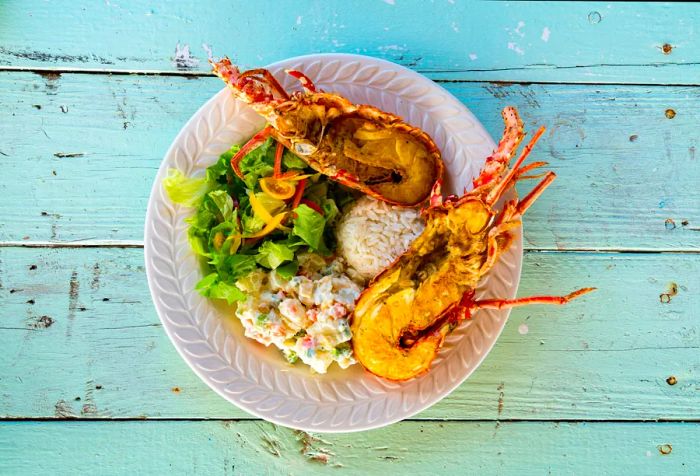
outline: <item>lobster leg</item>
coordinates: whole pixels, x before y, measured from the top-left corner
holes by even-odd
[[[548,162],[542,161],[538,161],[529,164],[518,169],[516,175],[516,180],[521,177],[526,173],[536,168],[542,167],[548,165]]]
[[[501,252],[507,249],[512,241],[512,235],[508,232],[521,226],[521,223],[519,219],[507,221],[496,226],[489,231],[488,238],[488,243],[487,258],[481,269],[487,271],[492,268]],[[498,240],[500,238],[505,238],[505,243],[499,245]]]
[[[299,71],[289,69],[284,71],[299,81],[302,86],[307,93],[317,93],[316,88],[314,84],[306,75]]]
[[[240,74],[238,78],[238,84],[240,85],[242,80],[251,77],[265,83],[281,96],[283,99],[288,100],[289,96],[285,90],[268,70],[260,68],[261,69],[254,69],[246,71]]]
[[[518,170],[520,166],[528,156],[536,143],[545,131],[544,125],[538,129],[530,141],[524,148],[522,153],[506,176],[493,188],[486,198],[486,203],[492,205],[496,203],[503,193],[511,186],[512,182],[518,175]]]
[[[504,167],[512,157],[524,136],[523,129],[523,125],[515,109],[511,107],[508,107],[503,110],[502,114],[505,124],[505,128],[503,136],[496,149],[486,160],[483,168],[479,176],[474,179],[472,183],[474,190],[487,184],[500,175]]]
[[[272,126],[268,125],[256,134],[244,145],[240,149],[231,159],[231,166],[233,170],[240,179],[244,179],[243,174],[240,169],[240,162],[244,156],[264,142],[272,134],[273,130]]]
[[[513,299],[488,299],[471,302],[471,310],[484,309],[502,309],[522,306],[534,304],[542,304],[563,305],[580,296],[596,290],[596,288],[581,288],[565,296],[535,296]]]
[[[520,216],[526,211],[551,183],[556,177],[556,173],[549,171],[544,177],[519,203],[517,208],[517,212]]]

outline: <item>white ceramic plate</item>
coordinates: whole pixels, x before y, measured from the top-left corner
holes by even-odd
[[[161,186],[169,168],[177,168],[188,176],[201,175],[231,144],[243,142],[264,125],[264,121],[247,106],[234,100],[224,88],[196,112],[177,136],[164,158],[155,180],[149,200],[145,226],[145,258],[148,281],[153,300],[165,330],[182,357],[204,382],[223,397],[253,415],[284,426],[319,432],[348,432],[380,427],[414,415],[446,396],[473,372],[491,349],[505,324],[509,311],[480,311],[450,335],[430,371],[422,377],[403,383],[388,382],[365,372],[359,364],[343,371],[333,365],[326,375],[313,374],[303,365],[289,366],[275,347],[267,348],[244,337],[241,323],[193,290],[202,273],[196,259],[189,249],[184,220],[193,210],[170,203]],[[477,174],[484,160],[493,149],[494,143],[476,118],[455,98],[441,87],[419,74],[389,62],[357,55],[326,54],[291,58],[268,67],[288,90],[299,86],[282,71],[291,68],[303,71],[322,89],[337,92],[356,103],[370,104],[401,116],[409,123],[425,130],[435,141],[442,152],[447,171],[446,188],[447,193],[459,193]],[[519,280],[522,256],[522,240],[520,235],[480,286],[476,297],[514,298]]]

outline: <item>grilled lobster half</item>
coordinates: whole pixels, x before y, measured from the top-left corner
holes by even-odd
[[[541,162],[522,165],[544,128],[539,129],[512,167],[507,167],[524,136],[522,124],[515,108],[505,108],[502,113],[505,123],[504,136],[491,156],[487,158],[481,173],[473,182],[473,190],[460,197],[452,196],[442,200],[439,180],[434,188],[428,208],[424,210],[426,228],[409,249],[373,280],[360,296],[351,319],[354,353],[359,362],[373,374],[391,380],[408,380],[428,370],[448,333],[460,322],[471,317],[475,310],[487,308],[504,308],[536,303],[563,304],[595,288],[584,288],[562,297],[539,296],[510,300],[501,299],[475,300],[475,290],[479,282],[513,240],[512,231],[521,226],[521,216],[556,177],[552,171],[534,177],[542,179],[525,198],[508,200],[500,214],[494,209],[496,202],[518,179],[531,178],[524,174],[547,163]]]
[[[427,199],[434,184],[441,179],[444,168],[438,148],[426,133],[403,122],[401,118],[367,105],[355,105],[339,95],[318,91],[311,80],[299,71],[287,70],[288,74],[299,80],[303,90],[288,94],[268,70],[255,69],[242,72],[225,57],[217,62],[212,62],[213,70],[233,91],[234,97],[247,103],[267,120],[268,125],[251,139],[232,159],[232,168],[240,176],[239,162],[245,154],[271,136],[319,172],[330,178],[373,197],[396,205],[411,206],[419,204]]]

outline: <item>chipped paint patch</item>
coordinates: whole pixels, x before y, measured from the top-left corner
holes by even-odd
[[[70,404],[62,399],[56,402],[54,415],[59,418],[73,418],[76,416]]]
[[[499,418],[501,415],[503,410],[504,404],[504,386],[505,386],[504,382],[501,382],[497,389],[499,391],[498,404],[497,410]]]
[[[383,0],[384,2],[385,3],[389,5],[395,5],[395,0]]]
[[[670,282],[667,286],[666,292],[660,294],[659,297],[661,303],[670,303],[673,297],[678,294],[678,284],[674,282]]]
[[[70,278],[69,285],[69,294],[68,317],[68,325],[66,331],[66,336],[70,337],[71,335],[73,322],[75,317],[76,310],[78,306],[79,292],[79,284],[77,271],[73,271]]]
[[[521,38],[525,36],[525,34],[522,30],[522,29],[525,25],[526,24],[522,21],[519,21],[516,28],[514,29],[514,33],[521,37]]]
[[[176,46],[175,53],[174,57],[172,59],[174,66],[179,70],[188,70],[196,68],[199,64],[199,60],[191,54],[189,45],[185,44],[181,46],[179,41]]]
[[[515,52],[520,55],[524,55],[524,50],[517,45],[516,43],[512,42],[508,42],[507,46],[509,50],[511,50]]]
[[[527,324],[526,323],[522,323],[518,328],[518,330],[519,334],[523,335],[527,335],[529,331],[529,328]]]
[[[211,46],[206,43],[202,43],[202,48],[205,52],[207,56],[207,59],[210,60],[213,58],[213,54]]]
[[[548,42],[550,37],[551,31],[548,27],[545,26],[542,32],[541,36],[541,40],[545,42]]]
[[[470,60],[473,61],[477,60],[478,58],[478,57],[475,53],[471,53],[468,55]]]
[[[296,25],[301,25],[302,23],[302,18],[304,17],[300,16],[297,16],[296,21]]]
[[[331,458],[335,456],[335,453],[328,448],[333,445],[329,442],[324,440],[319,437],[298,429],[295,433],[297,441],[301,443],[301,452],[309,461],[316,461],[325,464],[331,463]],[[333,466],[341,466],[343,465],[334,461]]]
[[[53,318],[47,315],[43,315],[34,322],[30,323],[28,327],[32,329],[45,329],[51,327],[55,321]],[[29,300],[32,301],[33,305],[33,300]]]
[[[663,445],[658,445],[657,448],[660,454],[664,455],[668,455],[671,454],[672,450],[672,445],[670,444],[661,444]]]

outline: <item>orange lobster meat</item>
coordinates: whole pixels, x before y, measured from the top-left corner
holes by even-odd
[[[536,303],[563,304],[594,289],[584,288],[562,297],[538,296],[512,300],[497,299],[475,300],[475,290],[482,277],[490,270],[513,239],[512,231],[521,226],[521,216],[555,178],[554,172],[549,171],[525,198],[507,201],[500,215],[493,207],[509,188],[528,171],[547,164],[543,162],[522,165],[545,128],[540,128],[512,167],[507,168],[524,136],[522,124],[515,108],[505,108],[503,112],[505,132],[495,151],[487,159],[480,175],[473,181],[474,189],[461,197],[451,196],[443,200],[440,191],[440,181],[434,187],[429,206],[424,212],[426,228],[409,249],[373,280],[360,296],[351,319],[354,353],[359,362],[373,374],[391,380],[408,380],[428,370],[448,333],[460,322],[469,318],[478,309],[503,308]]]
[[[238,164],[244,155],[271,136],[317,171],[343,184],[373,197],[396,205],[411,206],[419,204],[427,199],[434,184],[441,179],[444,168],[438,148],[425,132],[402,121],[400,117],[387,113],[369,105],[355,105],[339,95],[318,91],[311,80],[299,71],[287,70],[288,74],[299,80],[303,90],[288,94],[268,70],[255,69],[242,72],[226,57],[217,62],[212,62],[214,72],[229,86],[237,99],[244,101],[267,120],[268,125],[251,139],[232,159],[232,168],[240,176]]]

